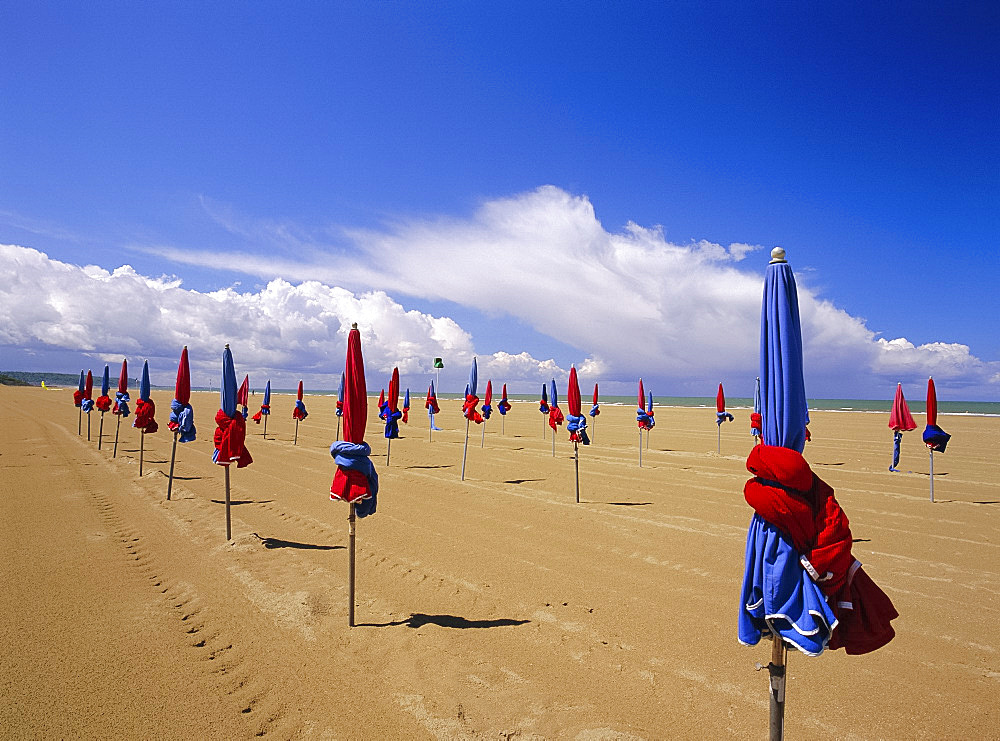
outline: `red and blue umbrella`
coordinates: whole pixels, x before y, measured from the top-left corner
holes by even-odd
[[[463,452],[462,473],[461,478],[464,482],[470,422],[481,424],[483,420],[482,416],[477,409],[479,399],[477,395],[478,379],[478,373],[477,360],[474,356],[470,371],[469,381],[466,388],[465,400],[463,404],[463,416],[467,419],[467,424],[465,440]]]
[[[497,409],[501,416],[502,420],[502,434],[505,434],[505,417],[512,407],[508,400],[506,386],[505,382],[502,386],[502,392],[501,399],[497,406]]]
[[[101,394],[97,399],[95,403],[96,409],[101,412],[99,432],[98,449],[100,450],[102,446],[103,434],[103,419],[106,412],[110,411],[112,404],[109,394],[110,384],[109,366],[106,363],[102,378]]]
[[[193,409],[190,404],[190,371],[187,346],[184,346],[181,353],[176,377],[174,398],[171,403],[171,410],[168,422],[168,427],[173,433],[173,440],[168,481],[167,499],[170,500],[171,494],[177,442],[186,443],[196,440],[196,430],[193,420]]]
[[[84,389],[84,395],[81,404],[81,411],[88,414],[88,442],[91,438],[90,427],[90,412],[94,409],[95,403],[92,398],[93,382],[92,372],[88,370],[86,377]]]
[[[655,425],[655,420],[653,416],[646,411],[646,401],[644,387],[642,378],[640,378],[638,388],[638,396],[636,417],[639,434],[639,466],[642,467],[642,434],[644,430],[648,433]]]
[[[252,418],[256,424],[260,424],[263,418],[264,424],[264,429],[262,434],[266,439],[266,432],[267,420],[270,414],[270,396],[271,392],[270,385],[270,380],[268,379],[265,386],[262,403],[260,409]]]
[[[486,426],[485,422],[489,419],[493,411],[492,402],[492,398],[493,394],[492,389],[492,382],[489,378],[487,385],[482,408],[482,416],[484,423],[482,429],[481,447],[484,447]]]
[[[74,404],[80,410],[78,413],[78,435],[82,435],[82,403],[84,398],[85,382],[85,372],[81,369],[79,380],[78,389],[73,392]]]
[[[297,397],[292,415],[296,423],[293,445],[297,445],[297,435],[299,422],[305,419],[309,415],[303,401],[303,381],[299,380],[297,390]]]
[[[902,433],[916,429],[916,424],[910,412],[902,390],[901,383],[898,383],[891,411],[888,425],[893,431],[893,460],[888,470],[894,472],[898,471],[901,447]]]
[[[391,441],[399,437],[399,421],[402,415],[398,408],[400,385],[398,367],[394,367],[390,379],[388,396],[383,408],[383,417],[385,425],[384,435],[387,440],[386,466],[390,465]]]
[[[405,392],[403,405],[402,410],[402,416],[401,420],[404,424],[408,424],[408,415],[410,407],[410,393],[408,387]]]
[[[554,378],[550,381],[550,399],[548,421],[548,425],[553,429],[552,446],[552,454],[555,458],[555,434],[559,425],[562,425],[565,418],[562,411],[558,405],[558,396],[556,382]]]
[[[336,440],[340,441],[340,436],[341,418],[343,414],[344,394],[344,374],[342,373],[338,390],[338,397],[336,403],[336,409],[335,413],[337,418],[337,425]]]
[[[547,423],[547,417],[549,413],[548,394],[546,384],[542,383],[541,396],[539,406],[539,411],[543,416],[543,440],[545,437],[545,430]]]
[[[586,417],[582,413],[582,405],[579,384],[575,366],[571,366],[568,383],[567,400],[569,414],[567,418],[567,429],[570,434],[570,439],[574,445],[575,472],[576,486],[576,502],[579,503],[580,488],[579,483],[579,444],[589,445],[590,441],[586,431],[587,425]]]
[[[118,387],[112,411],[118,418],[116,426],[116,433],[113,453],[113,457],[116,457],[120,426],[121,419],[129,417],[130,411],[128,405],[130,399],[128,391],[127,359],[123,359],[119,377]]]
[[[718,428],[718,447],[717,452],[721,453],[721,426],[724,421],[734,421],[734,416],[726,411],[726,404],[725,395],[722,382],[720,382],[717,393],[716,404],[717,402],[717,418],[716,420]]]
[[[214,435],[214,443],[213,462],[225,467],[226,537],[227,541],[231,539],[230,494],[230,465],[235,462],[237,468],[243,468],[253,463],[253,459],[245,445],[246,428],[243,416],[237,409],[237,398],[238,392],[234,362],[231,350],[227,343],[222,354],[222,375],[220,387],[220,407],[215,418],[217,426]]]
[[[434,415],[440,411],[439,405],[436,396],[434,381],[432,380],[429,384],[425,405],[429,419],[429,441],[432,441],[432,432],[436,430],[440,431],[441,428],[436,427],[434,420]]]
[[[755,442],[759,444],[762,431],[761,396],[760,391],[760,379],[758,376],[755,381],[755,385],[753,401],[753,411],[751,414],[751,435],[755,438]]]
[[[248,417],[249,387],[249,380],[247,373],[237,392],[237,404],[242,407],[241,412],[245,421]]]
[[[140,456],[139,475],[142,476],[144,451],[144,437],[147,433],[152,434],[158,430],[158,425],[155,420],[155,405],[150,396],[151,388],[149,376],[148,359],[144,363],[140,381],[140,387],[139,398],[136,403],[135,418],[132,427],[140,429]]]
[[[746,467],[755,476],[745,484],[744,496],[755,512],[747,536],[744,577],[738,623],[739,642],[754,646],[764,634],[772,637],[771,682],[771,736],[781,738],[783,725],[786,643],[809,655],[819,655],[826,648],[844,647],[848,653],[863,653],[878,648],[893,637],[889,621],[897,615],[890,602],[851,555],[852,538],[848,522],[830,487],[813,473],[801,453],[805,446],[808,415],[804,383],[801,330],[795,279],[781,248],[774,249],[765,277],[762,306],[760,365],[763,445],[753,446]]]
[[[944,453],[951,436],[937,425],[937,405],[936,390],[933,378],[929,378],[927,387],[926,408],[927,423],[922,437],[929,450],[930,460],[930,500],[934,503],[934,478],[933,457],[934,451]]]
[[[378,485],[378,476],[370,459],[371,447],[363,441],[367,420],[367,396],[360,333],[355,323],[348,335],[346,362],[344,377],[344,440],[335,442],[331,445],[330,452],[338,466],[331,487],[331,499],[349,502],[349,625],[354,627],[355,597],[355,516],[363,517],[376,512]]]

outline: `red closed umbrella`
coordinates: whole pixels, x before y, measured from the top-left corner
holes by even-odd
[[[237,392],[237,404],[242,406],[242,414],[245,420],[248,416],[249,381],[248,374],[246,374],[244,379]]]
[[[575,472],[576,486],[576,502],[579,503],[579,444],[589,445],[590,441],[586,432],[587,422],[582,413],[581,397],[577,373],[575,366],[571,366],[568,383],[567,394],[568,411],[567,428],[570,434],[570,439],[574,445]]]
[[[929,378],[927,387],[926,412],[927,423],[923,435],[923,439],[929,450],[930,460],[929,478],[930,482],[930,501],[934,503],[934,451],[944,453],[951,436],[940,428],[937,424],[937,407],[936,390],[933,378]]]
[[[338,465],[331,487],[331,499],[350,503],[349,518],[349,626],[354,626],[355,580],[355,518],[368,516],[376,511],[378,484],[377,474],[370,460],[371,448],[364,440],[367,417],[367,395],[360,333],[355,323],[348,335],[344,382],[344,440],[335,442],[331,447],[331,454]]]
[[[91,441],[90,422],[90,412],[94,407],[94,403],[92,398],[93,388],[93,379],[92,372],[88,370],[85,382],[84,395],[81,407],[82,411],[88,412],[88,441]]]
[[[298,383],[297,392],[297,397],[293,411],[293,418],[295,419],[296,423],[293,445],[297,445],[297,435],[299,422],[305,419],[309,415],[303,401],[303,382],[301,379]]]
[[[888,470],[897,472],[900,457],[902,433],[916,429],[916,424],[910,412],[902,390],[901,383],[898,383],[890,414],[890,419],[888,425],[893,431],[893,461]]]
[[[174,433],[173,438],[171,458],[168,480],[167,499],[170,500],[171,494],[177,444],[179,439],[182,444],[196,439],[196,431],[193,421],[193,410],[190,404],[191,387],[190,382],[190,370],[187,346],[184,346],[181,353],[176,378],[174,399],[171,404],[171,411],[168,424],[169,429]]]
[[[485,437],[486,422],[490,417],[492,413],[492,399],[493,395],[491,379],[488,379],[482,410],[482,416],[484,421],[482,429],[481,444],[481,448],[484,447]]]
[[[718,445],[717,452],[721,454],[721,426],[724,421],[733,421],[734,416],[726,411],[726,403],[723,385],[720,381],[716,398],[717,412],[718,438]]]
[[[116,399],[111,412],[118,417],[116,429],[113,457],[116,457],[121,418],[129,416],[130,411],[128,405],[129,399],[128,390],[127,359],[123,359],[119,376],[118,389],[116,395]]]
[[[390,464],[391,440],[399,437],[398,422],[402,415],[398,408],[400,383],[398,367],[394,367],[390,378],[388,394],[388,398],[384,403],[384,415],[385,429],[384,434],[387,440],[386,466]]]

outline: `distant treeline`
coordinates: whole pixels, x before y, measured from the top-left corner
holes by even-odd
[[[7,373],[0,373],[0,385],[19,386],[28,386],[35,385]]]

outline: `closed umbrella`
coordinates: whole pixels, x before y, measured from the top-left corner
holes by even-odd
[[[434,419],[434,415],[440,411],[439,405],[437,400],[434,381],[431,381],[429,385],[425,405],[429,419],[429,441],[432,442],[432,432],[436,430],[440,432],[440,428],[436,427]]]
[[[299,380],[297,390],[297,397],[293,411],[293,417],[296,423],[293,445],[297,445],[297,435],[299,422],[305,419],[308,415],[306,408],[303,401],[303,381]]]
[[[376,512],[378,485],[378,476],[370,459],[371,447],[363,441],[367,420],[367,395],[360,333],[355,322],[348,335],[347,350],[344,376],[344,440],[334,442],[329,450],[338,467],[331,486],[331,500],[349,502],[349,626],[353,627],[355,623],[355,527],[356,517],[364,517]]]
[[[93,409],[95,404],[92,398],[93,384],[93,379],[92,372],[88,370],[85,382],[84,395],[81,405],[81,411],[88,414],[88,441],[91,441],[91,432],[90,413]]]
[[[587,425],[586,418],[582,413],[581,395],[575,366],[571,366],[568,383],[567,394],[567,399],[569,415],[567,419],[567,429],[570,434],[570,439],[574,445],[576,503],[580,502],[579,467],[579,444],[590,445],[590,440],[586,431]]]
[[[916,424],[913,419],[902,391],[901,383],[898,383],[891,411],[888,425],[893,431],[893,461],[888,470],[897,473],[900,456],[902,433],[916,429]]]
[[[465,401],[463,405],[463,415],[466,419],[467,423],[465,440],[463,452],[463,456],[461,480],[465,479],[466,462],[470,423],[474,421],[477,425],[482,423],[482,416],[477,409],[479,399],[477,395],[478,377],[477,358],[474,356],[470,371],[469,381],[466,388]]]
[[[555,437],[558,426],[563,424],[565,418],[563,413],[558,404],[558,396],[556,382],[554,378],[550,381],[550,399],[548,420],[548,424],[552,430],[552,454],[555,458]]]
[[[394,367],[390,380],[388,397],[384,404],[384,420],[385,424],[384,435],[387,440],[386,466],[390,464],[391,440],[399,437],[399,420],[402,415],[398,408],[400,382],[399,377],[398,367]]]
[[[128,392],[127,359],[123,359],[119,377],[118,388],[112,412],[118,417],[117,421],[113,457],[116,457],[121,418],[129,416],[130,412],[128,405],[130,398]]]
[[[408,424],[408,415],[410,407],[410,393],[408,387],[405,392],[403,405],[402,410],[402,418],[401,420],[404,424]]]
[[[237,392],[237,403],[241,408],[241,412],[245,421],[248,417],[249,385],[249,379],[247,373]]]
[[[80,373],[78,389],[73,392],[74,400],[74,405],[79,409],[78,416],[78,435],[82,435],[82,403],[84,398],[85,386],[85,372],[81,369]]]
[[[340,435],[341,419],[343,414],[344,394],[344,387],[345,383],[344,374],[342,373],[339,385],[336,406],[337,425],[336,440],[340,441]]]
[[[231,540],[231,520],[230,467],[235,461],[237,468],[247,467],[254,462],[245,445],[246,426],[243,416],[237,409],[237,396],[238,392],[234,362],[230,346],[226,343],[222,357],[222,375],[220,387],[220,407],[215,418],[217,426],[214,435],[213,463],[225,467],[226,540]]]
[[[646,432],[646,448],[649,449],[650,434],[653,427],[655,427],[654,406],[652,391],[647,390],[647,397],[648,401],[647,403],[646,414],[649,420],[649,427]]]
[[[826,648],[844,647],[849,654],[875,650],[893,637],[890,621],[896,616],[891,604],[852,556],[850,526],[830,487],[812,472],[801,453],[805,446],[808,415],[802,366],[802,344],[796,285],[782,249],[775,248],[765,276],[761,321],[760,365],[763,444],[752,448],[746,467],[755,476],[745,484],[744,496],[755,512],[748,531],[738,636],[741,643],[754,646],[764,634],[772,638],[770,677],[770,738],[783,739],[786,648],[788,644],[808,655],[819,655]]]
[[[158,430],[158,425],[155,420],[155,405],[150,396],[151,388],[149,376],[148,360],[145,360],[141,377],[139,398],[136,403],[135,417],[133,427],[140,429],[140,453],[139,476],[143,476],[144,442],[144,438],[147,433],[152,434]]]
[[[760,378],[756,377],[755,383],[753,407],[753,411],[751,415],[751,433],[755,440],[755,444],[760,444],[762,423],[760,385]]]
[[[928,378],[926,409],[927,423],[922,437],[929,450],[930,460],[930,501],[934,503],[934,451],[944,452],[951,437],[937,425],[937,407],[936,390],[933,378]]]
[[[263,418],[264,426],[262,435],[266,440],[266,429],[267,423],[270,413],[270,396],[271,392],[270,385],[270,380],[268,379],[265,386],[261,408],[252,418],[256,424],[259,424]]]
[[[500,401],[497,408],[501,415],[502,427],[502,434],[505,434],[505,417],[512,407],[507,398],[507,393],[506,384],[504,383],[502,387],[502,393]]]
[[[171,411],[167,427],[173,432],[173,438],[170,467],[168,479],[167,500],[170,501],[174,473],[176,450],[178,439],[182,444],[196,440],[196,430],[193,420],[193,409],[190,404],[190,370],[187,346],[184,346],[181,353],[176,377],[174,398],[171,403]]]
[[[492,404],[492,398],[493,394],[492,389],[492,380],[488,380],[482,408],[482,415],[483,419],[481,443],[481,448],[484,447],[485,438],[486,422],[490,417],[493,411]]]
[[[726,403],[723,385],[720,381],[717,393],[717,418],[716,420],[718,428],[718,447],[717,452],[721,454],[721,426],[724,421],[733,421],[734,416],[726,411]]]
[[[592,401],[592,408],[588,413],[593,421],[593,426],[591,434],[592,441],[596,435],[596,418],[600,413],[598,394],[598,384],[595,382]]]
[[[643,381],[640,377],[639,382],[637,412],[637,425],[639,433],[639,466],[642,467],[642,434],[643,430],[650,431],[655,425],[655,419],[646,411],[646,402]]]
[[[98,449],[100,450],[102,446],[103,434],[103,421],[105,413],[111,410],[111,400],[109,396],[110,384],[109,367],[106,363],[102,378],[101,394],[95,402],[95,406],[101,413],[99,432]]]
[[[541,390],[541,396],[539,406],[539,412],[543,415],[543,439],[545,439],[545,429],[547,425],[549,411],[547,386],[543,382]]]

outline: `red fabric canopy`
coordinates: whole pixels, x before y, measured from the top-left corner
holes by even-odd
[[[127,360],[123,358],[120,374],[118,388],[118,393],[126,393],[128,389]]]
[[[485,394],[484,405],[488,406],[491,405],[493,392],[492,391],[492,383],[490,379],[488,381]]]
[[[84,398],[88,400],[92,400],[93,379],[92,372],[88,371],[86,378],[84,394]]]
[[[244,406],[248,406],[249,388],[249,384],[248,373],[237,392],[237,399],[236,397],[237,404]]]
[[[913,419],[902,391],[901,383],[898,383],[888,425],[892,429],[896,431],[910,431],[916,428],[917,425]]]
[[[400,382],[399,377],[398,367],[394,367],[390,380],[389,387],[388,396],[389,410],[394,413],[398,411],[399,391]]]
[[[575,367],[571,367],[568,384],[568,408],[571,416],[581,416],[581,397],[577,374]]]
[[[597,406],[598,402],[598,385],[599,384],[595,383],[593,395],[593,399],[592,404]]]
[[[638,400],[638,407],[641,409],[645,409],[646,403],[642,379],[640,377],[639,381]]]
[[[181,354],[176,378],[174,398],[182,405],[188,404],[190,399],[190,374],[187,345],[183,347]]]
[[[349,332],[348,339],[345,373],[344,406],[344,441],[363,444],[368,412],[366,385],[362,352],[360,331],[355,328]]]
[[[303,382],[301,379],[298,383],[297,392],[297,400],[302,402],[303,396]]]
[[[724,413],[726,410],[726,405],[725,396],[722,383],[720,382],[718,389],[716,403],[717,401],[717,413]]]
[[[927,425],[937,425],[937,407],[936,390],[933,378],[928,378],[926,406]]]

